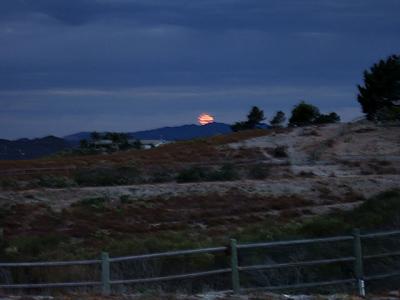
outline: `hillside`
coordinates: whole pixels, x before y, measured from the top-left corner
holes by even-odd
[[[106,155],[102,155],[21,161],[0,161],[2,222],[6,239],[12,244],[24,236],[62,235],[66,240],[79,238],[90,254],[106,241],[93,238],[101,232],[119,236],[114,242],[119,243],[134,235],[139,246],[118,251],[118,255],[138,251],[150,232],[154,238],[160,239],[160,248],[177,247],[163,239],[164,234],[189,235],[187,247],[200,236],[209,237],[204,240],[207,245],[226,239],[233,233],[242,233],[256,238],[251,229],[266,223],[283,224],[303,221],[321,215],[354,210],[366,200],[381,192],[398,188],[400,181],[400,127],[383,127],[367,123],[355,123],[288,129],[247,131],[192,141],[174,143],[150,150],[132,150]],[[29,250],[20,251],[18,256],[29,256]]]
[[[152,140],[161,139],[169,141],[177,141],[188,140],[196,138],[200,138],[209,137],[220,134],[226,134],[232,132],[230,125],[222,123],[216,122],[202,126],[193,124],[189,125],[176,126],[172,127],[165,127],[149,130],[133,132],[128,132],[126,133],[130,138],[135,139],[147,139]],[[91,132],[81,132],[65,136],[63,138],[68,141],[77,143],[83,139],[90,139]]]
[[[53,154],[69,148],[71,148],[71,144],[64,140],[64,139],[52,136],[48,136],[48,137],[32,139],[21,139],[13,141],[6,140],[2,139],[0,141],[0,160],[16,160],[20,159],[24,160],[29,159],[33,159]]]
[[[80,132],[78,133],[69,135],[62,138],[51,136],[43,138],[29,139],[20,139],[15,141],[0,139],[0,160],[23,160],[34,159],[56,154],[61,151],[78,147],[81,140],[86,139],[90,139],[91,132]],[[212,123],[203,126],[195,125],[187,125],[172,127],[165,127],[152,130],[142,131],[127,133],[130,139],[151,140],[181,141],[215,136],[232,132],[229,124],[220,123]]]
[[[98,257],[100,251],[108,251],[112,257],[165,251],[226,245],[233,236],[241,243],[281,239],[349,234],[354,227],[363,231],[390,230],[397,227],[400,216],[400,127],[384,127],[365,122],[350,124],[337,124],[313,127],[245,131],[201,139],[173,143],[149,150],[128,150],[105,155],[94,155],[0,162],[0,226],[3,232],[0,255],[3,260],[66,260]],[[142,265],[132,264],[132,270],[148,276],[204,270],[226,264],[226,257],[205,254],[186,260],[149,261]],[[281,248],[276,254],[284,260],[301,258],[308,253],[318,254],[322,258],[348,255],[349,245],[343,248],[320,247],[307,249]],[[296,279],[328,280],[336,276],[351,276],[349,268],[332,268],[299,272]],[[227,286],[226,278],[218,277],[222,280],[172,283],[167,287],[198,292],[204,287],[219,289]],[[39,276],[43,281],[64,278],[59,269],[48,270]],[[249,258],[256,263],[273,262],[268,249],[268,255],[257,252]],[[269,278],[261,271],[248,279],[258,284],[270,284]],[[387,251],[395,251],[395,239],[379,243]],[[40,275],[20,273],[14,275],[28,282]],[[365,251],[376,252],[375,246],[366,244]],[[120,273],[130,273],[131,269],[121,266]],[[391,270],[386,263],[378,273]],[[278,273],[281,279],[289,274],[283,270]]]

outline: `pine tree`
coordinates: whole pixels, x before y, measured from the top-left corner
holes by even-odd
[[[249,126],[249,128],[253,129],[264,120],[265,120],[264,114],[265,113],[256,106],[253,106],[247,117],[248,118],[247,122]]]
[[[277,111],[275,115],[271,120],[270,123],[272,127],[277,128],[282,127],[284,122],[286,121],[286,117],[284,112],[280,111]]]
[[[381,60],[375,64],[368,70],[364,71],[364,86],[358,85],[359,94],[357,98],[362,107],[363,112],[366,114],[367,119],[372,120],[377,120],[379,116],[388,114],[381,114],[378,112],[391,110],[398,111],[398,103],[400,100],[400,56],[396,55],[392,55],[385,60]]]

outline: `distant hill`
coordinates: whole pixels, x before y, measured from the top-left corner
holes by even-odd
[[[68,135],[62,138],[70,142],[74,143],[79,144],[80,141],[84,139],[89,139],[91,134],[91,132],[79,132],[79,133]]]
[[[54,154],[63,150],[70,149],[78,146],[81,139],[89,139],[91,132],[80,132],[75,134],[69,135],[62,138],[51,136],[33,139],[21,139],[12,141],[8,140],[0,139],[0,160],[9,160],[32,159],[38,158]],[[202,126],[193,124],[174,127],[165,127],[151,130],[127,133],[130,138],[134,139],[162,139],[170,141],[188,140],[196,138],[208,137],[220,134],[231,133],[230,125],[222,123],[213,123]]]
[[[143,140],[144,139],[162,139],[170,141],[188,140],[196,138],[208,137],[220,134],[224,134],[232,132],[230,125],[217,122],[201,126],[192,124],[193,125],[186,125],[174,127],[167,127],[151,130],[129,133],[129,137]]]
[[[48,137],[32,139],[20,139],[12,141],[0,139],[0,160],[10,160],[31,159],[38,158],[56,153],[57,152],[70,148],[71,148],[71,144],[64,139],[52,136],[48,136]]]
[[[219,123],[215,122],[210,124],[201,126],[195,124],[172,127],[165,127],[151,130],[132,132],[127,133],[130,138],[143,139],[162,139],[170,141],[188,140],[196,138],[208,137],[213,136],[219,134],[224,134],[232,132],[229,124]],[[81,139],[90,139],[90,132],[81,132],[63,137],[66,140],[73,143],[78,143]]]

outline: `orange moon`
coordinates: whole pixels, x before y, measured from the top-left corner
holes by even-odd
[[[214,122],[214,118],[213,116],[209,114],[204,113],[202,114],[198,117],[198,122],[202,125],[204,125],[209,124]]]

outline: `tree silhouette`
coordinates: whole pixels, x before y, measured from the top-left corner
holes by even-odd
[[[314,124],[315,120],[320,116],[320,112],[318,108],[314,105],[308,104],[304,101],[301,101],[300,103],[293,108],[291,118],[290,116],[289,122],[289,126],[305,126],[309,125]]]
[[[265,113],[256,106],[253,106],[248,115],[247,116],[247,121],[237,122],[231,126],[231,129],[236,132],[239,131],[243,130],[254,129],[264,120],[265,120],[264,114]]]
[[[284,112],[280,111],[277,111],[275,115],[271,120],[270,123],[272,127],[277,128],[282,127],[284,122],[286,121],[286,117]]]
[[[334,112],[327,114],[321,114],[319,110],[316,106],[309,104],[303,101],[302,101],[293,108],[291,117],[289,120],[289,126],[300,126],[315,125],[320,124],[335,123],[340,121],[340,117]]]
[[[395,117],[400,118],[399,104],[400,98],[400,57],[397,55],[392,55],[385,60],[381,60],[373,65],[369,70],[364,70],[364,86],[357,85],[359,93],[357,98],[362,107],[363,112],[366,114],[367,119],[372,120],[378,120],[379,117],[384,118],[394,113]],[[382,110],[385,113],[381,113]]]
[[[254,128],[258,125],[264,120],[265,120],[264,114],[265,113],[256,106],[253,106],[247,117],[248,118],[247,122],[248,122],[250,128]]]

